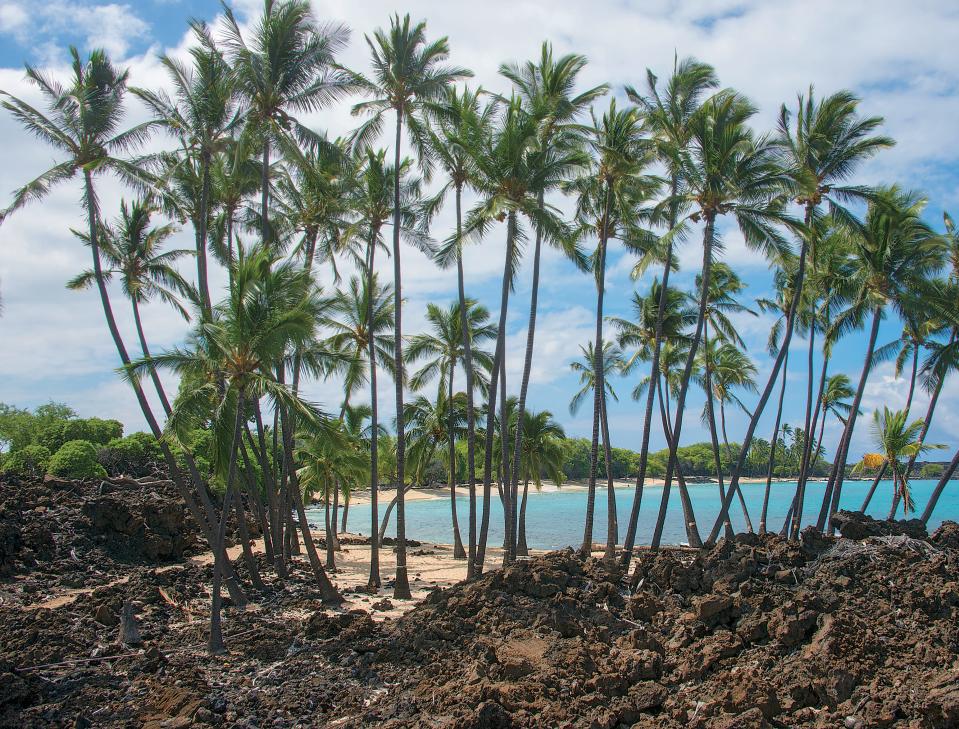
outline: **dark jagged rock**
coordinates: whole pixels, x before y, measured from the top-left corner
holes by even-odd
[[[832,517],[832,524],[844,538],[859,540],[872,536],[897,536],[902,535],[917,539],[924,539],[929,535],[925,526],[921,519],[914,519],[893,521],[885,520],[877,520],[863,513],[841,510]]]

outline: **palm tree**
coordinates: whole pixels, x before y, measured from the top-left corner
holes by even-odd
[[[620,347],[624,349],[635,347],[635,351],[623,362],[622,373],[629,374],[640,361],[647,362],[657,358],[657,370],[655,374],[645,377],[632,391],[632,398],[638,401],[651,385],[656,389],[661,375],[668,377],[667,402],[661,403],[661,416],[664,432],[668,431],[666,414],[670,389],[678,393],[678,382],[673,380],[673,373],[680,363],[676,359],[681,355],[684,361],[687,350],[681,347],[689,340],[684,332],[696,322],[696,310],[689,306],[689,297],[682,291],[672,288],[664,292],[658,279],[654,278],[648,294],[643,296],[635,292],[632,299],[633,321],[612,316],[610,322],[618,332],[617,341]],[[691,502],[684,479],[679,478],[680,497],[689,545],[697,545],[701,543]],[[660,318],[659,306],[663,305],[663,313]]]
[[[263,13],[252,28],[250,42],[245,39],[231,9],[224,5],[225,26],[224,42],[232,67],[236,93],[243,102],[245,123],[261,143],[260,219],[262,244],[269,245],[274,237],[269,223],[271,148],[292,149],[295,141],[321,143],[322,139],[298,121],[293,114],[315,111],[342,97],[350,90],[346,75],[334,66],[335,55],[348,43],[349,31],[344,25],[332,23],[319,25],[313,20],[309,3],[305,0],[264,0]]]
[[[206,24],[200,21],[191,21],[190,25],[196,45],[189,50],[192,61],[189,67],[181,61],[166,55],[159,57],[174,90],[172,99],[166,92],[137,88],[131,89],[150,109],[159,125],[177,139],[179,146],[173,166],[184,165],[191,171],[198,166],[198,187],[192,220],[195,235],[198,288],[202,314],[209,319],[212,312],[208,278],[207,241],[212,208],[211,169],[214,159],[229,143],[229,135],[236,122],[237,109],[232,71],[216,44]]]
[[[121,278],[122,289],[131,302],[135,325],[143,357],[150,357],[140,313],[140,305],[155,297],[172,306],[188,321],[190,316],[176,295],[190,295],[191,287],[172,265],[181,257],[191,255],[191,251],[180,249],[162,250],[164,243],[176,231],[172,223],[150,228],[151,217],[156,210],[143,200],[136,200],[128,206],[122,199],[119,217],[113,227],[102,226],[100,233],[100,249],[107,266],[100,272],[106,282],[115,274]],[[96,283],[96,273],[92,270],[86,270],[68,283],[67,287],[78,291]],[[150,375],[167,417],[171,414],[171,407],[156,370],[152,368]],[[76,233],[84,242],[89,243],[89,235]]]
[[[853,223],[852,218],[842,202],[867,199],[872,195],[868,189],[844,184],[860,163],[893,143],[889,138],[873,134],[883,121],[878,117],[861,118],[858,114],[858,99],[847,91],[840,91],[816,103],[811,87],[807,98],[799,96],[794,130],[791,115],[784,104],[781,108],[776,146],[780,149],[782,166],[789,172],[793,200],[804,209],[804,226],[797,231],[801,238],[792,301],[789,306],[782,342],[774,364],[744,436],[740,456],[731,477],[731,483],[711,535],[711,541],[715,539],[721,521],[726,515],[756,428],[777,380],[791,342],[795,319],[799,311],[808,259],[816,261],[819,206],[825,202],[834,218]],[[811,432],[812,382],[811,377],[807,385],[807,403],[804,432]],[[798,486],[795,516],[800,519],[802,512],[803,486]]]
[[[582,260],[557,207],[539,202],[538,190],[554,188],[558,182],[567,178],[572,168],[580,162],[580,155],[554,149],[552,154],[539,154],[538,147],[539,120],[524,108],[519,98],[513,97],[502,111],[499,125],[489,135],[474,129],[471,146],[476,152],[474,186],[479,194],[479,199],[467,216],[460,239],[480,238],[496,222],[506,222],[506,250],[500,300],[499,318],[487,413],[483,508],[474,574],[482,573],[488,531],[494,432],[493,421],[496,416],[497,382],[502,393],[500,400],[500,430],[509,430],[505,408],[505,335],[508,304],[521,254],[521,244],[525,237],[520,215],[529,220],[547,242],[558,244],[575,262]],[[511,547],[515,542],[515,499],[511,499],[511,488],[504,491],[506,547],[503,560],[509,561],[515,556]],[[460,240],[451,240],[440,251],[441,260],[449,260],[460,245]],[[500,461],[507,476],[509,468],[506,438],[501,440]]]
[[[407,353],[407,361],[414,362],[428,357],[427,363],[412,376],[410,383],[414,390],[419,390],[428,382],[438,378],[439,398],[444,392],[448,402],[452,402],[454,397],[454,376],[456,368],[462,361],[465,367],[465,342],[469,342],[473,363],[479,367],[474,384],[482,390],[488,389],[488,381],[484,381],[483,371],[488,372],[492,366],[492,354],[480,348],[483,342],[495,338],[495,327],[489,323],[489,310],[468,298],[466,304],[468,310],[466,315],[468,330],[465,336],[461,330],[462,317],[459,303],[455,302],[445,310],[432,303],[427,305],[427,318],[431,331],[418,334],[410,338]],[[447,440],[449,448],[449,482],[454,541],[454,558],[463,559],[467,557],[459,531],[456,506],[455,449],[456,440],[453,434],[452,407]]]
[[[683,210],[678,194],[683,178],[681,159],[691,140],[691,120],[696,113],[703,96],[719,84],[713,68],[690,58],[681,60],[674,60],[673,72],[661,93],[657,77],[647,69],[647,95],[642,95],[630,86],[625,87],[628,98],[642,110],[653,135],[657,156],[667,170],[670,188],[665,209],[664,221],[668,229],[658,256],[644,256],[633,274],[635,279],[655,258],[663,262],[663,274],[660,294],[663,298],[658,302],[650,360],[650,376],[653,381],[659,379],[661,350],[664,338],[663,319],[666,315],[670,273],[676,265],[673,254],[674,236],[669,233],[675,229]],[[624,542],[622,565],[624,571],[628,570],[635,541],[648,461],[649,441],[652,425],[654,401],[658,387],[648,387],[644,416],[644,423],[639,465],[630,517]]]
[[[522,498],[519,509],[517,551],[520,556],[528,556],[528,548],[526,538],[526,510],[529,484],[531,480],[537,490],[541,490],[543,474],[559,487],[565,479],[562,466],[566,456],[565,433],[561,425],[554,420],[550,411],[543,411],[536,413],[526,411],[523,415],[525,423],[522,429],[523,448],[522,463],[524,485]]]
[[[494,103],[480,104],[481,89],[472,92],[467,86],[460,93],[452,86],[447,88],[441,100],[428,107],[430,123],[426,128],[429,157],[442,168],[449,180],[441,186],[427,207],[429,211],[437,211],[452,188],[455,197],[456,239],[455,257],[460,318],[460,330],[463,336],[463,353],[466,382],[467,414],[467,478],[469,490],[469,521],[467,578],[473,578],[477,544],[476,523],[476,491],[474,369],[468,322],[461,241],[462,229],[462,196],[464,189],[471,186],[475,175],[474,164],[476,152],[472,145],[478,136],[485,137],[490,131],[495,107]]]
[[[891,411],[884,405],[882,413],[877,409],[873,414],[873,427],[874,441],[881,452],[874,454],[865,454],[863,458],[854,468],[854,472],[866,467],[875,468],[885,464],[892,473],[894,490],[892,504],[887,518],[891,521],[895,515],[899,499],[902,498],[905,515],[911,513],[914,509],[905,464],[901,461],[901,457],[912,457],[931,450],[946,447],[939,444],[925,444],[919,436],[923,426],[923,420],[919,419],[909,423],[907,410]]]
[[[245,200],[254,194],[259,188],[261,177],[260,162],[252,155],[255,142],[248,130],[243,130],[236,139],[229,140],[223,149],[213,158],[210,172],[211,180],[211,193],[215,195],[218,212],[211,222],[213,235],[212,244],[212,251],[230,272],[230,263],[234,257],[237,217]]]
[[[401,147],[404,118],[415,145],[422,150],[423,132],[417,112],[424,103],[438,99],[449,85],[473,74],[465,69],[442,65],[450,53],[446,37],[428,43],[426,39],[426,22],[412,25],[408,14],[401,21],[397,14],[391,20],[389,33],[379,30],[366,40],[371,52],[373,65],[373,80],[351,71],[347,74],[356,88],[374,98],[354,105],[353,114],[369,113],[371,117],[356,134],[355,138],[362,146],[381,130],[385,113],[392,110],[395,114],[393,251],[394,277],[394,311],[397,345],[395,349],[398,477],[402,485],[405,472],[405,445],[403,391],[402,320],[402,290],[400,236],[401,212],[400,201]],[[411,598],[406,562],[405,535],[405,505],[401,487],[397,511],[397,572],[394,589],[395,598],[407,599]]]
[[[413,162],[405,157],[396,169],[386,162],[386,151],[368,148],[357,152],[356,156],[362,158],[361,174],[357,184],[353,186],[353,195],[350,205],[358,220],[346,236],[364,240],[366,244],[361,265],[366,277],[366,285],[369,290],[375,290],[375,254],[379,248],[385,248],[381,230],[394,219],[395,210],[399,208],[400,233],[416,244],[423,244],[425,237],[416,225],[426,217],[420,217],[421,180],[409,174]],[[378,448],[379,428],[377,374],[373,362],[375,358],[371,349],[367,357],[370,369],[372,433],[371,454],[371,548],[370,587],[379,587],[378,498],[379,485]],[[376,317],[370,299],[365,317],[369,327]],[[395,319],[396,297],[390,308],[390,317]],[[388,368],[392,376],[396,376],[395,359]],[[403,178],[398,188],[393,185],[398,178]]]
[[[856,393],[827,485],[817,526],[821,530],[825,529],[828,520],[838,507],[851,437],[872,363],[880,323],[888,306],[892,306],[902,315],[910,291],[945,265],[946,243],[920,217],[926,201],[916,194],[903,191],[894,186],[877,190],[867,212],[865,220],[853,233],[851,241],[854,252],[854,284],[857,290],[850,306],[838,316],[832,327],[839,333],[860,327],[870,315],[872,319],[865,358]]]
[[[645,170],[653,160],[654,147],[646,136],[638,109],[618,110],[614,99],[600,120],[595,117],[587,135],[587,145],[591,154],[591,163],[583,175],[567,186],[577,193],[577,218],[583,235],[597,235],[598,245],[593,257],[592,266],[597,288],[595,365],[593,369],[598,375],[595,383],[593,424],[591,446],[589,488],[586,507],[586,523],[581,551],[588,555],[592,541],[593,515],[599,433],[604,405],[602,352],[606,257],[609,239],[618,239],[630,250],[643,254],[652,246],[656,238],[638,225],[643,215],[641,208],[654,194],[659,185],[659,180],[646,174]],[[615,520],[615,510],[609,510],[610,520]],[[615,550],[614,542],[609,550],[611,558]],[[616,534],[610,529],[610,538],[616,540]],[[610,487],[609,498],[614,500],[614,492]]]
[[[608,91],[607,85],[603,84],[574,95],[573,91],[578,75],[586,64],[586,57],[574,54],[567,54],[554,61],[552,44],[543,42],[539,62],[528,61],[523,65],[505,64],[500,67],[500,73],[512,82],[519,97],[539,123],[536,144],[541,164],[548,167],[558,161],[562,164],[571,152],[574,156],[570,161],[575,162],[575,156],[580,143],[580,135],[574,125],[576,120],[590,104]],[[544,232],[539,225],[534,225],[535,235],[532,268],[530,308],[524,364],[517,404],[516,431],[514,435],[512,480],[509,501],[511,516],[508,530],[510,551],[515,553],[517,540],[515,524],[523,430],[526,420],[524,415],[533,355],[538,300],[541,253]],[[560,176],[542,176],[536,188],[531,190],[536,196],[540,214],[544,211],[545,195],[560,183]],[[547,237],[548,241],[557,242],[553,237]]]
[[[717,218],[727,214],[734,215],[747,245],[762,252],[770,258],[781,258],[787,244],[774,226],[789,223],[782,196],[787,180],[774,155],[772,147],[766,139],[756,137],[746,123],[756,112],[750,102],[735,92],[723,91],[710,98],[690,119],[690,147],[680,156],[684,185],[677,197],[682,205],[695,208],[679,226],[685,226],[687,222],[704,222],[703,249],[698,320],[693,335],[677,403],[677,411],[660,508],[651,543],[653,550],[659,547],[664,527],[669,493],[680,440],[686,396],[696,354],[701,340],[708,303]],[[727,495],[730,499],[738,485],[734,475]]]

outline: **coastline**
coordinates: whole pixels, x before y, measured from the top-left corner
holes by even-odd
[[[406,501],[449,499],[449,487],[445,485],[427,487],[412,487],[405,494]],[[543,480],[541,489],[537,493],[575,492],[589,490],[586,480],[567,481],[560,487],[551,481]],[[368,488],[351,494],[350,506],[363,506],[370,504],[370,493]],[[378,499],[381,506],[387,505],[396,495],[396,489],[381,486],[378,490]],[[635,487],[635,481],[628,479],[614,479],[614,489],[629,489]],[[766,477],[743,477],[739,482],[746,484],[765,483]],[[646,481],[647,487],[660,487],[664,485],[663,478],[653,478]],[[715,479],[709,479],[704,481],[687,481],[690,486],[716,485]],[[795,482],[796,478],[772,478],[772,484]],[[465,483],[456,485],[458,497],[465,495],[467,487]],[[322,503],[314,502],[307,507],[322,508]],[[604,480],[601,484],[597,481],[597,491],[607,485]],[[809,481],[821,480],[817,478]]]

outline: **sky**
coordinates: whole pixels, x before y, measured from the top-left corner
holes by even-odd
[[[727,0],[569,1],[490,0],[484,3],[410,1],[403,7],[380,1],[313,0],[316,19],[346,23],[353,35],[340,61],[362,72],[369,67],[364,35],[386,24],[397,10],[427,20],[429,37],[449,36],[453,63],[474,70],[474,83],[499,92],[508,90],[498,65],[537,57],[543,40],[552,42],[557,53],[580,52],[590,60],[580,77],[583,89],[607,81],[622,104],[624,85],[643,86],[647,67],[664,79],[676,56],[694,56],[715,66],[722,84],[748,95],[760,109],[752,123],[759,134],[773,129],[782,102],[790,105],[813,84],[818,96],[848,88],[862,97],[862,113],[885,117],[884,131],[898,144],[862,166],[853,180],[862,184],[897,183],[928,195],[927,221],[941,231],[943,209],[959,215],[959,146],[954,143],[959,107],[959,6],[948,0],[917,0],[909,4],[820,0]],[[43,200],[13,215],[0,228],[0,401],[30,408],[52,399],[73,405],[81,415],[119,418],[130,432],[145,425],[129,387],[116,376],[117,355],[105,326],[95,291],[66,291],[64,283],[89,265],[89,253],[70,232],[84,225],[79,183],[67,183]],[[142,0],[132,4],[74,0],[0,0],[0,88],[33,103],[40,99],[22,75],[25,61],[65,78],[68,46],[106,49],[119,65],[130,69],[131,84],[157,90],[167,84],[158,54],[183,55],[188,47],[187,20],[198,17],[216,26],[221,5],[211,0]],[[592,415],[588,405],[573,417],[567,405],[579,382],[568,366],[594,334],[595,289],[592,281],[548,248],[544,255],[538,320],[528,408],[551,410],[570,436],[589,436]],[[438,268],[408,246],[403,252],[404,332],[424,330],[426,302],[450,303],[455,297],[455,272]],[[56,162],[56,154],[30,137],[7,113],[0,116],[5,163],[0,168],[0,206],[5,206],[12,191]],[[467,291],[497,314],[505,230],[500,227],[466,253]],[[755,310],[754,299],[772,294],[769,264],[724,222],[722,259],[732,265],[747,284],[742,299]],[[507,378],[511,394],[518,389],[528,314],[530,266],[527,259],[519,276],[508,315]],[[609,404],[612,445],[637,449],[642,435],[642,406],[629,398],[639,374],[613,382],[619,400]],[[614,245],[610,252],[606,312],[627,317],[633,291],[647,292],[651,276],[631,281],[632,257]],[[863,411],[868,418],[877,406],[903,407],[908,382],[896,378],[892,362],[874,367],[865,392]],[[153,351],[181,343],[190,325],[160,303],[147,305],[142,316]],[[928,441],[955,447],[959,438],[959,376],[946,383]],[[791,355],[783,420],[801,426],[804,415],[806,341],[796,338]],[[743,314],[735,318],[764,385],[772,365],[764,350],[772,317]],[[314,130],[343,135],[359,122],[346,104],[302,118]],[[839,343],[830,370],[858,378],[866,341],[860,332]],[[698,234],[679,251],[682,269],[673,281],[690,288],[702,257]],[[702,394],[692,391],[684,427],[684,443],[709,439],[701,420]],[[304,393],[333,411],[343,396],[338,381],[311,383]],[[112,219],[128,190],[108,178],[98,184],[106,215]],[[113,301],[129,347],[135,343],[131,312],[117,289]],[[259,0],[238,0],[231,5],[244,25],[263,7]],[[863,421],[852,446],[853,457],[870,448],[870,430]],[[728,412],[730,438],[738,441],[747,421],[742,412]],[[434,237],[444,239],[452,228],[452,211],[446,209],[434,225]],[[890,317],[880,329],[880,344],[897,338],[902,324]],[[383,417],[393,416],[392,386],[385,382],[379,400]],[[769,439],[775,412],[770,404],[756,434]],[[146,111],[131,97],[127,118],[131,124],[146,118]],[[838,440],[840,424],[831,418],[826,425],[826,449]],[[178,247],[192,246],[192,231],[184,229],[172,241]],[[918,418],[925,412],[928,397],[919,392],[912,408]],[[147,149],[169,148],[170,141],[158,135]],[[222,289],[226,275],[214,270],[211,282]],[[651,446],[661,448],[665,441],[656,427]],[[328,289],[333,278],[325,269],[318,277]]]

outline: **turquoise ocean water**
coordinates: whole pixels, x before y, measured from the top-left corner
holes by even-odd
[[[586,490],[565,490],[537,493],[531,485],[527,509],[527,541],[531,548],[552,549],[580,545],[583,536],[586,498]],[[452,543],[451,510],[450,499],[409,501],[406,505],[407,535],[411,539],[440,543]],[[689,493],[702,537],[706,538],[719,511],[720,498],[717,484],[689,484]],[[766,528],[772,531],[781,528],[795,490],[795,482],[772,483]],[[663,488],[659,486],[647,486],[644,490],[639,522],[638,544],[649,543],[658,512]],[[930,531],[947,519],[959,521],[959,481],[952,481],[946,486],[930,521]],[[679,544],[686,541],[678,489],[674,485],[671,490],[663,543]],[[872,481],[845,481],[839,507],[854,510],[860,507]],[[818,515],[825,486],[823,482],[807,483],[803,524],[814,523]],[[892,481],[881,481],[867,513],[877,518],[885,518],[891,505]],[[765,484],[740,484],[755,528],[758,524]],[[623,538],[632,504],[634,488],[616,488],[619,540]],[[605,484],[597,492],[593,541],[605,543],[607,518]],[[489,543],[495,545],[503,543],[502,509],[494,487],[492,496]],[[369,535],[370,523],[369,507],[356,505],[350,509],[348,530]],[[916,480],[910,484],[919,517],[937,480]],[[463,541],[467,539],[468,500],[464,489],[457,489],[457,510]],[[733,502],[731,517],[738,531],[745,527],[738,499]],[[323,524],[323,510],[311,510],[310,521],[316,524]],[[395,535],[395,509],[387,533]],[[481,488],[477,500],[478,522],[481,514]],[[384,513],[385,504],[380,504],[380,516]],[[897,517],[902,518],[901,505]]]

